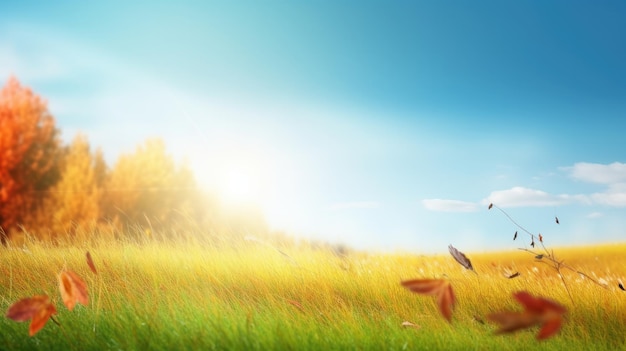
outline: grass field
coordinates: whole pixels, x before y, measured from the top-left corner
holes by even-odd
[[[404,253],[386,254],[351,252],[340,256],[327,249],[314,249],[307,246],[276,249],[253,242],[243,242],[238,248],[218,249],[194,245],[136,244],[104,244],[78,248],[56,248],[32,243],[24,248],[0,248],[0,303],[4,312],[18,299],[39,294],[48,294],[57,308],[56,324],[51,321],[33,337],[28,337],[28,322],[19,323],[4,317],[0,319],[0,350],[273,350],[319,350],[336,349],[359,350],[611,350],[626,349],[626,292],[618,289],[618,282],[626,283],[625,244],[555,250],[556,256],[607,285],[603,288],[567,270],[563,274],[573,297],[571,301],[555,270],[534,260],[532,255],[520,251],[474,254],[467,252],[478,274],[465,270],[447,254],[428,256]],[[554,299],[568,308],[565,324],[556,336],[540,342],[535,339],[537,328],[506,335],[494,335],[495,325],[482,321],[488,313],[506,310],[521,310],[510,294],[519,290]],[[400,280],[443,277],[450,280],[458,300],[451,325],[441,317],[433,298],[412,293],[400,286]],[[79,305],[71,313],[62,305],[56,275],[64,268],[73,270],[86,281],[90,293],[88,306]],[[84,261],[87,249],[92,255],[99,274],[94,276]],[[503,274],[517,271],[522,275],[508,280]],[[415,323],[417,327],[402,327],[404,321]]]

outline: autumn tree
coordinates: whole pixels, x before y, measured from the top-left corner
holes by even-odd
[[[56,182],[58,178],[58,172],[59,140],[54,118],[48,111],[46,102],[26,87],[22,86],[16,78],[12,77],[0,91],[0,224],[1,241],[5,244],[11,231],[22,224],[26,215],[35,211],[41,202],[41,194]]]
[[[74,139],[72,144],[67,147],[62,162],[60,179],[48,192],[40,211],[37,222],[37,231],[49,237],[74,237],[78,233],[85,233],[97,222],[100,217],[101,188],[103,184],[104,168],[101,152],[92,153],[87,138],[79,134]]]
[[[103,209],[106,217],[124,227],[135,226],[166,227],[175,215],[175,211],[188,205],[190,195],[194,193],[195,187],[195,182],[190,171],[184,167],[177,167],[172,157],[167,154],[163,141],[159,139],[150,139],[136,149],[135,153],[121,156],[111,170],[105,184],[105,190],[103,202]]]

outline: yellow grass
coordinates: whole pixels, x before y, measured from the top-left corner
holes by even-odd
[[[618,282],[626,283],[625,244],[553,250],[557,257],[606,285],[601,287],[573,272],[562,271],[573,298],[569,298],[561,279],[553,268],[536,260],[527,252],[517,251],[475,254],[467,253],[478,274],[464,269],[447,254],[429,256],[407,253],[379,254],[356,252],[338,256],[329,250],[300,246],[273,248],[254,242],[242,242],[239,246],[219,249],[195,245],[135,244],[103,244],[79,248],[53,248],[40,244],[0,250],[0,295],[3,309],[23,297],[44,293],[50,295],[59,310],[60,328],[50,323],[36,336],[41,342],[33,343],[27,336],[27,325],[4,319],[0,326],[11,333],[0,337],[0,346],[42,349],[82,349],[86,348],[157,349],[254,349],[283,348],[310,349],[342,348],[379,349],[418,349],[425,345],[437,349],[518,349],[537,343],[536,349],[587,349],[591,347],[605,349],[624,347],[623,331],[626,326],[626,293],[618,288]],[[552,299],[568,307],[567,320],[559,335],[540,344],[533,338],[537,330],[502,336],[493,336],[495,326],[481,323],[487,314],[497,311],[521,309],[510,295],[520,290]],[[415,278],[445,278],[451,282],[458,300],[451,325],[442,318],[433,298],[413,294],[400,286],[400,281]],[[63,268],[71,269],[84,278],[90,288],[90,304],[70,312],[62,307],[55,276]],[[87,249],[91,252],[98,270],[97,276],[90,271],[84,259]],[[402,328],[403,321],[415,322],[420,328]],[[518,278],[507,279],[504,274],[521,272]]]

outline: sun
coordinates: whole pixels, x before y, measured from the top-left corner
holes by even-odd
[[[232,169],[225,174],[221,192],[222,192],[222,196],[227,203],[235,205],[253,201],[255,196],[254,193],[254,180],[252,175],[247,172],[240,169]]]
[[[253,205],[258,205],[261,194],[261,182],[259,172],[252,168],[241,165],[234,165],[227,168],[222,172],[218,186],[218,190],[220,197],[224,204],[230,207],[237,207]]]

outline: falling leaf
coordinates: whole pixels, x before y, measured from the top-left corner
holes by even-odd
[[[543,237],[540,233],[538,236],[540,242],[543,243]]]
[[[621,290],[626,291],[626,290],[622,284],[621,281],[618,285]]]
[[[515,241],[518,235],[518,234],[517,230],[514,234],[513,240]]]
[[[44,327],[51,315],[57,313],[56,309],[49,299],[47,295],[40,295],[20,300],[10,306],[7,312],[6,317],[18,322],[26,321],[32,319],[29,328],[29,335],[32,336]]]
[[[74,308],[76,303],[78,302],[84,305],[88,304],[87,284],[74,272],[68,270],[66,271],[62,271],[59,275],[60,290],[63,302],[70,311]]]
[[[496,334],[510,333],[537,325],[541,325],[537,338],[540,340],[548,338],[557,333],[561,326],[563,321],[563,316],[566,312],[566,308],[551,300],[539,297],[535,297],[524,291],[512,294],[524,308],[524,312],[504,312],[494,313],[487,316],[489,320],[500,325],[500,329],[496,330]]]
[[[412,328],[418,329],[422,328],[418,325],[408,321],[405,321],[400,324],[404,327],[408,328]]]
[[[459,251],[451,245],[449,245],[449,251],[456,261],[461,264],[465,268],[473,271],[474,270],[470,260],[463,253]]]
[[[490,203],[488,207],[488,211],[489,210],[493,207],[493,203]]]
[[[400,282],[403,286],[413,292],[427,295],[436,296],[438,305],[441,314],[451,323],[452,312],[455,302],[455,298],[454,293],[450,284],[448,281],[441,279],[416,279]]]
[[[97,274],[97,271],[91,255],[89,251],[87,251],[86,254],[86,260],[89,267],[91,271],[95,274]]]
[[[555,216],[555,218],[556,224],[560,224],[558,217]]]

